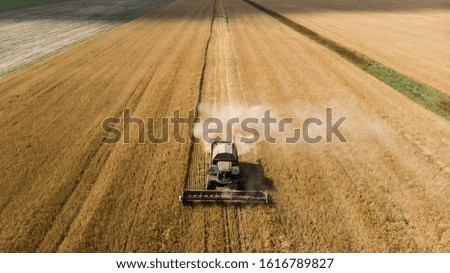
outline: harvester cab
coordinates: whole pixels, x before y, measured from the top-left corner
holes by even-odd
[[[210,161],[209,173],[207,174],[206,189],[209,190],[213,190],[219,187],[226,187],[232,189],[239,189],[241,185],[240,176],[239,178],[240,172],[238,161],[238,156],[236,146],[234,142],[220,141],[216,141],[211,144]]]
[[[243,203],[264,202],[268,205],[268,196],[265,191],[245,190],[241,176],[241,170],[239,166],[238,152],[234,141],[216,141],[211,144],[209,157],[209,168],[206,176],[205,189],[184,189],[179,198],[182,203],[198,201],[217,201],[237,203]]]

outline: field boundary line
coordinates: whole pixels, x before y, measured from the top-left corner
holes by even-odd
[[[295,22],[283,15],[250,0],[241,0],[267,14],[276,20],[315,42],[323,46],[337,54],[360,69],[386,84],[418,104],[450,121],[450,96],[441,91],[426,85],[393,69],[386,66],[381,63],[358,52],[342,45],[321,35],[314,31],[300,24]]]

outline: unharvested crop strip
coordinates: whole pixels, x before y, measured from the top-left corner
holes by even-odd
[[[72,181],[73,187],[68,195],[68,197],[61,206],[60,212],[54,218],[51,222],[54,223],[55,219],[61,214],[65,207],[70,201],[71,197],[85,178],[85,174],[89,166],[93,165],[93,162],[96,162],[98,157],[103,158],[104,156],[101,167],[95,172],[95,175],[91,175],[90,178],[91,183],[87,185],[88,190],[83,199],[85,199],[92,188],[94,183],[97,179],[104,165],[107,161],[112,150],[106,148],[107,145],[97,143],[98,139],[90,144],[92,148],[88,154],[84,162],[80,172]],[[123,109],[127,107],[134,110],[143,96],[153,78],[155,68],[150,68],[147,72],[148,78],[140,80],[135,88],[112,116],[119,117]],[[72,224],[81,208],[81,206],[77,206],[76,211],[77,211],[71,219],[69,224],[64,229],[64,231],[52,248],[50,252],[56,252],[65,239],[70,229]],[[107,128],[106,133],[110,133],[111,128]],[[161,56],[158,60],[159,64],[161,61]],[[52,229],[50,228],[47,233]],[[41,242],[38,244],[42,244],[42,240]],[[46,248],[44,251],[48,251]]]
[[[154,156],[156,152],[156,149],[152,149],[151,153],[151,157],[149,161],[149,168],[148,168],[139,192],[139,197],[136,199],[139,200],[135,205],[133,211],[133,216],[131,222],[128,227],[128,232],[127,240],[124,242],[123,249],[124,252],[128,251],[128,244],[132,238],[132,234],[131,230],[133,227],[137,217],[138,213],[139,205],[143,203],[142,199],[144,195],[145,188],[148,182],[148,177],[151,169],[151,165],[153,162]],[[165,94],[165,100],[161,99],[161,103],[159,103],[157,109],[154,113],[167,113],[168,108],[169,104],[172,100],[173,92],[169,92]],[[144,90],[148,89],[150,83],[153,78],[153,75],[145,86]],[[141,99],[143,92],[137,101],[133,104],[135,108]],[[152,193],[148,200],[152,200],[156,192],[152,191]],[[156,147],[156,143],[151,146]],[[175,80],[175,77],[171,78]],[[180,68],[178,66],[177,70]],[[179,73],[177,71],[175,74]]]
[[[362,70],[388,85],[417,103],[429,110],[443,117],[450,121],[450,96],[441,91],[430,87],[392,69],[358,52],[343,46],[336,42],[324,37],[310,29],[276,12],[250,0],[242,0],[246,3],[264,12],[283,24],[334,52]]]

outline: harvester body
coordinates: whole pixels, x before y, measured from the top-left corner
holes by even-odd
[[[218,187],[226,187],[230,189],[237,189],[241,188],[240,171],[238,160],[238,156],[237,151],[235,144],[231,142],[222,141],[212,142],[211,147],[209,169],[207,176],[206,183],[206,189],[210,190],[214,190]]]
[[[268,196],[265,191],[247,190],[244,189],[244,182],[241,178],[241,170],[239,166],[239,161],[237,149],[235,143],[230,141],[216,141],[211,143],[208,172],[206,176],[205,189],[184,189],[179,198],[182,203],[198,201],[214,201],[238,203],[244,203],[263,202],[268,203]]]

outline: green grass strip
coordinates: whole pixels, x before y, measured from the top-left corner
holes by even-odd
[[[322,36],[308,28],[301,25],[276,12],[249,0],[242,0],[250,5],[266,13],[275,19],[294,30],[336,53],[354,65],[378,79],[427,109],[443,117],[450,121],[450,96],[438,90],[421,83],[386,66],[362,54],[350,49]]]

